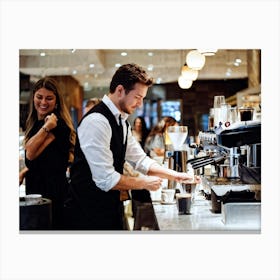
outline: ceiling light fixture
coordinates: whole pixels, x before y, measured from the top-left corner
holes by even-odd
[[[161,84],[162,80],[161,76],[160,78],[159,76],[156,80],[156,84]]]
[[[203,49],[198,49],[196,50],[205,56],[211,56],[215,55],[218,50],[219,49],[210,49],[212,48],[208,49],[207,48]]]
[[[198,75],[198,70],[195,70],[188,67],[186,63],[185,63],[183,67],[182,66],[181,75],[187,80],[191,80],[193,81],[197,79]]]
[[[151,64],[149,64],[147,68],[148,71],[153,71],[154,66]]]
[[[127,53],[126,52],[122,52],[121,55],[122,56],[127,56]]]
[[[239,66],[241,64],[242,60],[238,58],[236,58],[233,64],[236,66]]]
[[[192,80],[188,80],[183,77],[184,76],[179,76],[178,81],[178,85],[179,83],[180,88],[185,89],[187,89],[191,87],[193,82]]]
[[[193,50],[189,52],[186,57],[186,62],[189,68],[192,68],[194,70],[201,70],[205,64],[205,56],[200,53],[200,52],[196,50]]]
[[[226,75],[228,77],[230,77],[232,73],[232,72],[231,68],[227,68]]]

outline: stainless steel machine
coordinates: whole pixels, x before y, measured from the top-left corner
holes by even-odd
[[[238,123],[229,129],[224,130],[216,135],[217,145],[223,148],[228,151],[229,165],[230,171],[232,171],[232,175],[240,178],[243,183],[261,183],[261,121],[248,121]]]
[[[197,172],[204,175],[204,168],[209,164],[214,166],[215,174],[210,174],[208,182],[211,182],[210,187],[207,191],[208,199],[212,200],[212,211],[215,213],[221,213],[221,208],[225,209],[229,213],[235,212],[235,207],[239,207],[241,202],[243,207],[243,215],[250,212],[252,207],[258,205],[258,212],[256,219],[260,217],[259,213],[261,197],[261,123],[260,121],[237,122],[229,128],[216,132],[201,132],[199,136],[201,147],[207,155],[201,158],[196,158],[188,161]]]
[[[201,147],[205,152],[206,156],[199,158],[199,157],[188,161],[192,166],[193,168],[203,174],[203,170],[202,173],[200,169],[209,164],[215,165],[218,178],[219,177],[234,179],[248,180],[245,183],[250,179],[256,183],[260,183],[261,153],[261,121],[247,121],[246,123],[242,122],[236,123],[229,128],[220,131],[216,133],[214,132],[201,132],[199,136]],[[248,178],[251,174],[253,178]],[[246,179],[244,175],[246,172]]]
[[[166,145],[165,159],[168,161],[168,168],[175,170],[179,172],[187,172],[187,164],[188,156],[186,148],[185,150],[184,144],[186,140],[188,132],[188,127],[186,126],[170,126],[167,130],[168,136],[170,139],[171,144]],[[169,180],[168,183],[168,188],[176,188],[176,182],[174,181]]]

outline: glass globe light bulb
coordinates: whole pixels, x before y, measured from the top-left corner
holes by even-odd
[[[186,63],[185,63],[183,67],[182,66],[181,75],[187,80],[191,80],[193,81],[197,79],[198,75],[198,70],[195,70],[188,67]]]
[[[178,83],[180,87],[180,88],[185,89],[187,89],[191,87],[193,82],[192,80],[187,80],[181,75],[178,79]]]
[[[201,54],[201,53],[196,50],[193,50],[189,52],[186,57],[186,62],[189,68],[196,70],[201,70],[203,67],[205,63],[205,56]]]

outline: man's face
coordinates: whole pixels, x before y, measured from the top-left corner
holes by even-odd
[[[132,114],[135,110],[143,105],[143,100],[146,96],[148,88],[148,86],[138,83],[136,83],[133,89],[127,94],[125,94],[125,90],[123,88],[123,95],[121,99],[119,101],[119,106],[121,110],[122,111],[128,114]]]

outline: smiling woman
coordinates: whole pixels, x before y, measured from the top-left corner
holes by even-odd
[[[67,183],[66,172],[68,165],[73,159],[73,151],[75,140],[75,132],[69,112],[65,105],[59,88],[55,80],[46,77],[41,79],[35,84],[33,89],[29,115],[27,121],[25,136],[25,161],[26,167],[20,174],[20,182],[25,175],[26,190],[26,194],[41,194],[43,198],[51,199],[52,203],[52,229],[62,229],[62,214],[64,197],[67,191]]]
[[[48,113],[53,112],[56,106],[56,98],[55,94],[51,91],[44,88],[40,88],[34,95],[34,106],[37,112],[38,119],[43,119]]]

